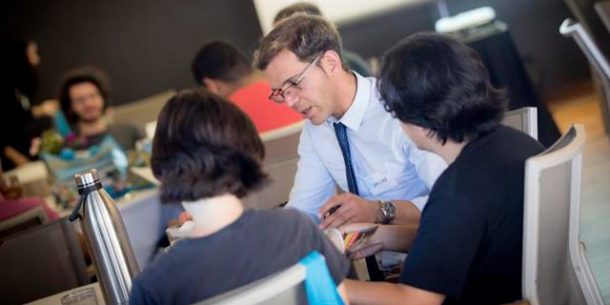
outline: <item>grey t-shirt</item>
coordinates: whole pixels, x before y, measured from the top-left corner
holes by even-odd
[[[242,286],[287,268],[297,263],[310,252],[316,250],[324,255],[331,275],[336,284],[341,283],[349,271],[349,262],[338,251],[309,218],[295,210],[246,210],[241,217],[228,226],[209,236],[179,241],[170,248],[168,252],[160,256],[147,267],[135,280],[131,291],[130,304],[164,304],[187,305],[203,300]]]

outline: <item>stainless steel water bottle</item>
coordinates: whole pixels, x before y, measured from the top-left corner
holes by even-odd
[[[87,245],[91,254],[100,286],[107,304],[128,304],[132,280],[138,272],[138,266],[125,229],[122,219],[114,202],[102,187],[96,169],[91,170],[76,174],[75,179],[80,197],[78,202],[70,217],[71,222],[79,218]]]

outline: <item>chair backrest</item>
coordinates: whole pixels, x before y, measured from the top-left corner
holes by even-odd
[[[157,118],[162,108],[165,104],[176,92],[175,90],[167,90],[145,98],[125,104],[114,107],[111,108],[110,115],[111,122],[133,125],[141,130],[145,130],[146,124],[149,122],[157,120]]]
[[[600,100],[600,108],[604,125],[605,133],[610,134],[610,64],[608,63],[608,59],[587,30],[579,23],[574,22],[568,18],[561,25],[559,31],[561,34],[567,37],[572,37],[576,42],[591,64],[599,77],[602,96]],[[604,31],[606,35],[608,35],[608,31]]]
[[[37,206],[35,207],[11,217],[0,221],[0,240],[4,239],[4,238],[21,231],[27,230],[27,229],[47,223],[48,219],[46,214],[41,206]]]
[[[87,284],[89,281],[86,273],[84,257],[74,228],[74,224],[70,222],[65,217],[45,225],[36,227],[12,236],[0,242],[0,296],[2,296],[2,304],[21,304],[63,291]]]
[[[581,24],[574,22],[568,18],[561,25],[559,30],[561,34],[567,37],[569,36],[573,37],[589,61],[600,75],[606,84],[610,82],[610,65],[607,58],[606,58],[588,32],[583,28]]]
[[[579,223],[582,153],[585,142],[585,133],[583,125],[574,125],[566,134],[547,150],[539,155],[529,158],[526,163],[524,212],[523,267],[523,296],[534,305],[586,304],[602,304],[600,295],[587,263],[579,236]]]
[[[257,208],[274,208],[287,201],[289,197],[290,191],[293,185],[299,159],[297,151],[301,131],[306,121],[301,121],[291,125],[264,133],[260,135],[265,147],[265,153],[264,170],[269,174],[271,181],[269,185],[260,191],[252,194],[243,201],[248,207]]]
[[[153,140],[156,129],[157,124],[157,120],[156,120],[145,123],[145,129],[144,127],[146,138],[152,140]]]
[[[538,132],[537,111],[537,107],[524,107],[517,109],[506,112],[502,121],[502,124],[516,129],[525,132],[533,138],[538,140]]]
[[[131,198],[119,201],[117,205],[138,264],[140,270],[144,270],[146,266],[152,259],[157,250],[157,246],[161,238],[165,232],[165,228],[162,222],[162,208],[157,190],[147,190],[135,194]]]
[[[304,284],[306,272],[306,267],[301,264],[296,264],[288,269],[254,282],[247,285],[210,299],[195,304],[198,305],[260,305],[264,304],[275,305],[307,304],[307,297],[306,299]]]

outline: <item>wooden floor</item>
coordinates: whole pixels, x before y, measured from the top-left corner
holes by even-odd
[[[609,137],[604,134],[599,104],[599,97],[591,86],[585,86],[554,101],[549,101],[549,109],[563,134],[572,123],[584,124],[587,135],[587,141],[583,158],[583,163],[581,203],[581,236],[585,243],[588,257],[606,304],[610,304],[610,144]]]

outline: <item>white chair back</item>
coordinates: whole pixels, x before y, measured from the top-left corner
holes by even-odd
[[[271,181],[269,185],[260,191],[252,194],[244,200],[244,204],[249,207],[263,209],[276,207],[288,200],[291,189],[293,185],[299,159],[297,149],[300,137],[301,131],[306,121],[301,121],[291,125],[264,133],[260,135],[265,147],[265,153],[264,170],[269,174]]]
[[[288,269],[239,288],[220,295],[211,299],[196,303],[196,305],[261,305],[265,304],[272,305],[288,305],[307,304],[307,299],[305,295],[304,283],[306,272],[306,267],[300,263],[293,266]]]
[[[523,107],[521,108],[506,112],[502,121],[502,124],[516,129],[528,134],[533,138],[537,140],[538,138],[537,107]]]
[[[564,36],[573,38],[597,73],[600,79],[601,84],[601,89],[603,96],[600,100],[600,106],[604,123],[604,127],[607,134],[610,133],[610,65],[607,59],[601,51],[591,36],[580,23],[575,22],[568,18],[560,26],[559,32]]]
[[[579,237],[579,224],[582,154],[585,142],[585,133],[583,125],[575,125],[551,147],[539,155],[529,158],[526,162],[524,214],[523,263],[523,297],[533,305],[591,304],[603,304],[598,290],[585,256],[583,244]]]

